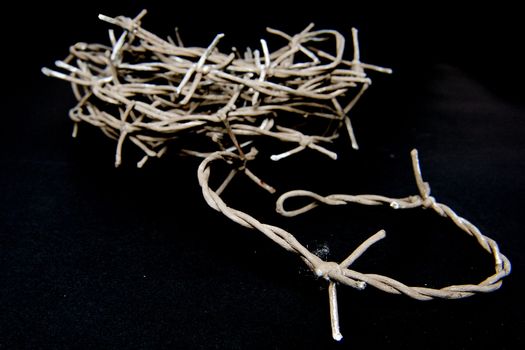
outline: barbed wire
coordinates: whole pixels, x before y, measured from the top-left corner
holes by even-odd
[[[366,250],[386,236],[385,230],[379,231],[365,241],[341,262],[322,260],[298,241],[292,234],[278,227],[262,223],[248,214],[228,206],[209,184],[212,163],[219,160],[230,161],[238,156],[229,152],[216,152],[205,159],[199,166],[198,176],[205,200],[211,207],[242,226],[260,231],[273,241],[288,251],[298,254],[315,275],[329,281],[329,302],[333,339],[341,340],[342,336],[340,332],[336,285],[340,283],[360,290],[369,285],[388,293],[405,295],[418,300],[429,300],[434,298],[455,299],[467,297],[477,293],[485,293],[494,291],[500,288],[503,278],[511,272],[511,263],[500,251],[497,242],[482,234],[476,226],[464,218],[458,215],[449,206],[438,202],[430,194],[430,185],[422,180],[417,151],[411,151],[414,174],[419,194],[401,198],[394,198],[378,195],[353,195],[337,194],[322,196],[310,191],[300,190],[289,191],[281,195],[276,202],[276,211],[285,216],[294,216],[302,214],[314,208],[320,203],[328,205],[342,205],[350,203],[365,205],[388,205],[394,209],[431,208],[441,216],[448,218],[463,231],[476,239],[479,245],[494,258],[495,273],[477,284],[453,285],[437,289],[425,287],[409,286],[392,278],[378,274],[362,273],[349,268]],[[283,205],[287,199],[300,197],[310,198],[314,201],[296,210],[286,210]],[[253,149],[250,156],[251,160],[256,153]]]
[[[338,137],[341,126],[347,129],[353,149],[358,147],[348,113],[372,82],[365,72],[369,69],[389,74],[392,70],[361,62],[357,30],[352,28],[353,60],[345,59],[345,37],[335,30],[314,30],[313,23],[294,36],[268,27],[268,32],[286,43],[272,52],[265,39],[260,40],[261,50],[247,48],[243,56],[234,48],[228,55],[219,51],[217,46],[225,34],[218,34],[206,48],[184,46],[177,30],[175,39],[164,40],[141,27],[141,20],[147,12],[143,11],[135,18],[98,16],[102,20],[123,30],[118,39],[113,29],[109,31],[110,45],[79,43],[71,46],[69,57],[54,63],[59,70],[43,69],[44,74],[70,82],[78,104],[68,113],[74,122],[73,136],[77,135],[79,123],[84,122],[98,127],[109,137],[116,140],[115,165],[120,166],[123,143],[128,139],[146,154],[137,164],[141,168],[150,157],[162,157],[167,149],[168,142],[185,136],[196,139],[205,139],[200,143],[209,149],[181,149],[188,154],[204,157],[214,151],[233,148],[242,156],[241,144],[259,136],[297,145],[293,149],[271,156],[276,161],[306,149],[315,150],[335,159],[338,155],[324,146]],[[305,134],[313,130],[300,131],[301,125],[319,123],[313,134]],[[320,43],[333,45],[333,52],[328,52],[318,47]]]
[[[393,209],[431,208],[440,215],[450,219],[462,230],[473,237],[495,259],[495,273],[480,283],[449,286],[438,289],[408,286],[390,277],[351,270],[351,265],[371,246],[385,237],[385,231],[381,230],[366,240],[341,262],[325,261],[306,248],[290,233],[278,227],[262,223],[243,211],[229,207],[221,198],[221,194],[238,173],[243,173],[261,187],[272,193],[277,191],[251,171],[247,165],[258,155],[253,145],[260,138],[294,144],[293,148],[271,156],[272,160],[277,161],[307,149],[318,151],[333,159],[338,155],[325,146],[340,136],[339,131],[345,128],[354,149],[358,148],[349,113],[372,82],[366,73],[369,69],[388,74],[392,70],[361,62],[357,29],[352,29],[353,59],[345,59],[345,37],[335,30],[314,30],[313,23],[294,36],[268,27],[269,33],[286,43],[272,52],[264,39],[260,41],[260,50],[247,48],[242,56],[235,48],[228,54],[219,51],[218,45],[224,34],[217,34],[207,48],[185,46],[177,30],[175,40],[169,37],[165,40],[142,28],[141,21],[147,11],[142,11],[136,18],[99,16],[103,20],[122,30],[118,38],[113,29],[109,30],[110,45],[79,43],[71,46],[68,58],[54,62],[58,70],[42,68],[43,74],[70,82],[78,104],[68,112],[74,122],[73,137],[77,136],[79,123],[86,123],[101,129],[104,134],[116,141],[115,166],[121,165],[124,142],[130,141],[145,153],[136,166],[142,167],[149,158],[164,156],[171,141],[181,140],[180,152],[203,158],[198,170],[198,178],[205,200],[211,207],[242,226],[259,231],[283,248],[300,256],[315,275],[328,281],[330,312],[333,338],[341,340],[336,291],[338,282],[360,290],[369,285],[389,293],[402,294],[422,301],[437,298],[463,298],[477,293],[494,291],[500,287],[502,278],[511,273],[510,261],[500,252],[496,242],[483,234],[471,223],[431,196],[429,185],[422,180],[416,151],[412,152],[413,167],[419,194],[403,198],[392,198],[376,195],[335,195],[322,196],[310,191],[298,190],[282,194],[276,202],[276,211],[287,217],[305,213],[320,204],[337,205],[352,203],[367,205],[390,205]],[[212,163],[225,160],[230,166],[230,172],[215,190],[209,185]],[[291,211],[284,208],[285,200],[294,197],[306,197],[313,200],[307,205]],[[320,42],[333,44],[332,53],[320,48]],[[243,150],[251,145],[250,152]]]

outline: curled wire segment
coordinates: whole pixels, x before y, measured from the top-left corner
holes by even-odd
[[[383,275],[357,272],[349,267],[371,246],[385,237],[386,233],[382,230],[374,234],[353,251],[347,258],[340,262],[322,260],[298,241],[292,234],[278,227],[262,223],[248,214],[228,206],[209,185],[209,181],[212,163],[218,160],[227,160],[237,156],[227,152],[216,152],[205,159],[199,166],[198,175],[204,198],[211,207],[241,225],[261,232],[284,249],[299,255],[316,276],[329,280],[329,302],[333,339],[342,340],[339,325],[336,284],[342,284],[360,290],[369,285],[388,293],[405,295],[418,300],[429,300],[434,298],[455,299],[467,297],[477,293],[485,293],[494,291],[500,288],[503,278],[511,272],[511,263],[500,251],[497,242],[482,234],[476,226],[455,213],[450,207],[435,200],[430,194],[430,185],[422,180],[417,151],[411,152],[414,173],[419,194],[402,198],[393,198],[377,195],[350,195],[338,194],[322,196],[310,191],[298,190],[287,192],[280,196],[276,204],[277,212],[285,216],[295,216],[306,212],[314,208],[320,203],[330,205],[342,205],[350,203],[365,205],[388,205],[394,209],[432,208],[436,213],[453,221],[462,231],[475,238],[479,245],[493,257],[495,265],[495,273],[477,284],[453,285],[437,289],[424,287],[409,286],[392,278]],[[286,200],[293,197],[306,197],[314,200],[309,204],[296,210],[285,210],[284,205]]]

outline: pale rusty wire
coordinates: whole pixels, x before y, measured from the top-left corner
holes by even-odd
[[[114,18],[100,15],[100,19],[122,29],[118,39],[113,30],[109,31],[110,45],[78,43],[70,47],[70,54],[65,60],[56,62],[57,70],[43,69],[44,74],[70,82],[78,103],[69,113],[74,123],[73,136],[77,135],[79,123],[87,123],[99,128],[108,136],[116,140],[115,165],[121,165],[123,144],[129,140],[146,154],[137,164],[141,168],[149,158],[164,156],[170,141],[179,139],[202,140],[202,147],[180,149],[183,153],[204,158],[198,169],[198,177],[205,200],[214,209],[241,225],[261,232],[283,248],[299,255],[317,276],[328,279],[331,323],[334,340],[340,340],[336,284],[340,283],[360,290],[370,285],[389,293],[404,294],[419,300],[438,298],[462,298],[481,292],[490,292],[501,287],[501,279],[510,273],[510,262],[499,250],[497,243],[484,235],[470,222],[454,213],[452,209],[431,197],[429,185],[422,180],[416,153],[412,153],[414,169],[419,195],[402,198],[392,198],[375,195],[335,195],[323,196],[307,191],[292,191],[284,194],[277,200],[277,211],[286,216],[301,215],[321,203],[329,205],[352,203],[367,205],[390,205],[393,209],[431,208],[439,214],[450,219],[462,230],[473,237],[495,259],[495,273],[480,283],[450,286],[439,289],[409,286],[386,276],[363,273],[350,269],[351,264],[373,244],[385,237],[383,229],[370,237],[342,262],[324,261],[306,248],[290,233],[278,227],[262,223],[246,213],[228,206],[219,196],[238,173],[243,173],[260,186],[273,193],[275,189],[257,177],[246,165],[258,154],[254,147],[246,154],[243,149],[261,137],[294,144],[293,148],[270,157],[276,161],[307,149],[318,151],[334,159],[338,156],[325,146],[339,136],[341,128],[346,129],[353,148],[358,146],[348,114],[372,82],[365,72],[371,70],[387,73],[391,70],[361,62],[356,29],[352,30],[353,60],[345,60],[345,39],[339,32],[332,30],[313,30],[313,24],[294,36],[269,28],[269,33],[285,40],[285,45],[271,52],[265,39],[260,41],[261,51],[248,48],[242,57],[235,49],[229,55],[218,51],[218,45],[223,35],[219,33],[206,48],[184,46],[178,32],[175,39],[164,40],[141,27],[145,10],[133,19],[121,16]],[[212,163],[220,160],[230,163],[231,171],[217,189],[211,189],[209,182]],[[289,211],[284,208],[284,202],[291,197],[310,197],[313,202],[301,208]],[[322,121],[317,133],[299,131],[295,117],[311,124],[313,120]],[[335,45],[332,53],[318,49],[317,43],[328,39]]]

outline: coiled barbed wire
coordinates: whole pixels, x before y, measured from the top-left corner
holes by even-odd
[[[361,273],[350,269],[351,264],[372,245],[385,237],[385,232],[381,230],[366,240],[342,262],[324,261],[306,248],[290,233],[278,227],[262,223],[248,214],[228,206],[220,196],[236,174],[243,173],[263,188],[273,193],[275,189],[257,177],[247,166],[257,155],[255,148],[246,154],[243,149],[260,138],[295,144],[295,148],[270,157],[276,161],[307,149],[316,150],[336,160],[337,154],[324,145],[338,138],[341,128],[345,128],[355,150],[358,146],[348,114],[371,83],[367,70],[391,73],[389,69],[361,62],[357,30],[352,28],[353,59],[345,60],[345,38],[335,30],[313,30],[312,24],[294,36],[268,27],[268,32],[285,40],[285,45],[271,52],[265,39],[260,41],[261,51],[248,48],[242,56],[235,48],[228,54],[220,52],[217,47],[223,35],[218,33],[207,48],[185,47],[177,30],[175,39],[165,40],[142,28],[141,21],[147,11],[142,11],[136,18],[99,16],[103,20],[123,30],[118,39],[113,29],[109,31],[110,45],[78,43],[70,47],[70,56],[55,64],[60,71],[43,68],[43,74],[70,82],[77,102],[68,115],[74,122],[73,136],[77,135],[79,123],[87,123],[99,128],[109,137],[116,140],[115,166],[121,165],[123,144],[128,139],[146,154],[136,165],[141,168],[149,158],[163,156],[172,140],[199,140],[197,148],[181,147],[180,152],[203,158],[198,170],[198,178],[206,203],[240,225],[257,230],[285,249],[299,255],[316,275],[329,281],[329,298],[332,333],[335,340],[342,339],[339,324],[336,287],[338,283],[361,289],[369,285],[389,293],[402,294],[422,301],[437,298],[463,298],[477,293],[494,291],[500,287],[502,278],[511,273],[510,261],[500,252],[496,242],[483,234],[471,223],[458,215],[449,207],[430,196],[430,187],[422,179],[416,150],[412,152],[413,167],[419,194],[403,198],[392,198],[376,195],[337,195],[322,196],[310,191],[299,190],[285,193],[277,201],[277,212],[286,216],[294,216],[307,212],[319,204],[340,205],[351,203],[366,205],[390,205],[393,209],[431,208],[440,215],[449,218],[462,230],[473,237],[495,259],[495,273],[480,283],[450,286],[439,289],[408,286],[387,276]],[[211,165],[218,160],[228,162],[232,169],[217,189],[210,188]],[[299,209],[285,210],[284,203],[290,197],[309,197],[313,202]],[[334,44],[334,52],[325,52],[316,44],[328,40]]]
[[[217,34],[207,48],[185,47],[177,31],[176,40],[164,40],[141,27],[141,21],[146,12],[142,11],[136,18],[99,16],[100,19],[123,30],[118,40],[113,30],[109,31],[110,45],[79,43],[71,46],[69,57],[54,64],[62,71],[43,68],[43,74],[70,82],[78,104],[68,113],[75,124],[72,135],[76,136],[79,123],[84,122],[98,127],[109,137],[117,140],[115,166],[121,165],[122,144],[128,139],[146,153],[138,163],[139,168],[151,157],[160,157],[166,152],[169,141],[183,137],[201,139],[202,146],[209,149],[181,149],[185,153],[197,156],[205,156],[214,151],[233,148],[242,156],[241,143],[250,143],[257,137],[271,138],[282,142],[296,144],[295,148],[271,157],[276,161],[308,148],[322,153],[334,159],[338,156],[324,146],[339,136],[339,130],[344,126],[348,132],[353,149],[358,147],[348,113],[372,82],[365,72],[369,69],[389,74],[391,70],[361,62],[357,30],[352,28],[353,60],[345,60],[345,37],[335,30],[313,30],[313,23],[294,36],[275,29],[267,28],[269,33],[285,41],[285,45],[271,52],[265,39],[260,40],[261,50],[248,48],[242,57],[235,48],[228,54],[220,52],[217,47],[224,34]],[[300,124],[316,124],[315,134],[307,134],[312,128],[301,132]],[[333,44],[333,52],[326,52],[318,47],[320,42]]]

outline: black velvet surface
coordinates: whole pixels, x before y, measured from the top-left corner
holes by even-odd
[[[411,7],[348,4],[348,9],[329,1],[294,7],[280,2],[240,2],[241,13],[230,3],[95,3],[53,4],[11,4],[4,9],[2,65],[3,85],[0,133],[0,349],[221,349],[356,348],[515,349],[524,347],[523,262],[524,139],[523,56],[518,50],[523,32],[515,9],[499,4],[461,9],[442,3]],[[409,153],[413,147],[419,150],[423,174],[437,200],[447,204],[497,241],[514,266],[499,291],[460,300],[417,301],[368,288],[362,291],[339,287],[341,328],[345,338],[339,344],[331,340],[326,282],[315,279],[298,258],[286,252],[257,232],[242,228],[209,208],[202,198],[196,175],[198,160],[178,157],[174,149],[163,159],[150,161],[142,170],[134,166],[140,155],[131,146],[125,146],[123,167],[113,168],[114,142],[90,126],[81,125],[77,140],[70,137],[72,125],[66,114],[75,101],[67,83],[44,77],[39,70],[66,56],[69,45],[79,41],[107,41],[107,25],[97,20],[97,13],[135,15],[142,7],[150,10],[142,25],[164,37],[177,25],[187,45],[206,46],[219,30],[227,35],[220,48],[257,46],[266,25],[297,33],[313,20],[319,27],[339,29],[349,37],[351,25],[360,28],[362,61],[394,68],[391,76],[371,73],[374,83],[353,111],[353,123],[361,149],[353,152],[344,136],[332,146],[341,155],[336,162],[310,151],[276,163],[266,160],[271,151],[262,149],[254,171],[281,191],[301,188],[323,193],[376,193],[394,197],[416,194]],[[452,284],[477,283],[493,272],[492,258],[455,226],[428,210],[394,211],[390,209],[353,206],[319,208],[302,217],[283,219],[273,212],[275,198],[239,176],[225,194],[225,201],[267,222],[286,228],[305,244],[329,259],[340,260],[371,234],[384,227],[388,235],[354,264],[356,271],[380,273],[412,285],[439,287]]]

